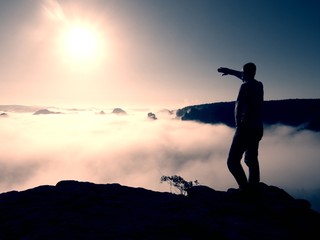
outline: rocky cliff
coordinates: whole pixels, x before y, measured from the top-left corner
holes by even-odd
[[[227,191],[217,191],[206,186],[195,186],[189,189],[187,196],[124,186],[117,184],[96,184],[87,182],[69,181],[62,181],[53,186],[40,186],[20,192],[15,191],[0,194],[0,239],[228,239],[232,240],[251,239],[312,239],[319,239],[320,214],[312,210],[308,201],[294,198],[280,188],[261,183],[258,190],[253,193],[239,193],[235,188]]]

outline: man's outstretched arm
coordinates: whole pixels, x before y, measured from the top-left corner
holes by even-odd
[[[221,75],[223,76],[228,75],[232,75],[236,77],[237,77],[242,80],[242,72],[240,71],[235,70],[223,67],[219,67],[217,71],[223,74]]]

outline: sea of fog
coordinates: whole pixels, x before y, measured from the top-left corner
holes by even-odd
[[[15,190],[20,191],[42,185],[53,185],[62,180],[71,180],[87,181],[95,183],[119,183],[126,186],[139,187],[157,191],[174,191],[168,184],[160,182],[161,176],[179,175],[188,181],[198,180],[200,184],[206,185],[214,189],[225,191],[229,188],[237,188],[236,182],[227,169],[226,160],[234,129],[221,125],[204,124],[190,121],[182,121],[176,118],[174,114],[164,111],[154,111],[158,120],[152,120],[147,117],[149,110],[137,109],[124,109],[127,115],[119,115],[111,113],[112,109],[102,109],[106,114],[99,114],[101,110],[95,109],[70,110],[64,109],[54,109],[62,114],[50,114],[34,115],[30,112],[21,113],[13,112],[8,112],[8,117],[0,117],[0,136],[2,140],[0,146],[0,193]],[[312,131],[297,131],[293,128],[285,126],[275,126],[265,130],[264,136],[260,144],[259,156],[262,182],[282,188],[295,196],[311,200],[313,207],[320,211],[320,160],[320,134]]]

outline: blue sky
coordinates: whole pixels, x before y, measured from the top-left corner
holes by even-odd
[[[215,70],[221,66],[239,69],[247,62],[251,61],[257,64],[256,78],[264,83],[266,100],[294,98],[319,98],[320,81],[318,75],[320,64],[320,2],[315,0],[300,1],[296,0],[246,0],[242,1],[232,0],[217,1],[213,0],[104,0],[67,0],[63,1],[43,0],[15,0],[0,2],[0,28],[2,39],[0,47],[0,69],[2,77],[0,83],[1,104],[51,105],[132,106],[155,106],[173,108],[196,104],[234,100],[241,82],[228,76],[222,77]],[[95,52],[88,56],[70,56],[72,51],[65,47],[65,38],[76,25],[88,29],[93,35]],[[77,41],[73,39],[68,48],[78,46]]]

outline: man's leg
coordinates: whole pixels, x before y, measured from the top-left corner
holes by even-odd
[[[245,162],[249,169],[249,173],[248,182],[251,184],[258,184],[260,181],[260,171],[258,157],[258,153],[259,143],[262,137],[262,133],[260,130],[256,130],[251,132],[248,136],[247,143],[247,148],[245,152]]]
[[[246,152],[245,155],[245,162],[248,167],[249,171],[249,173],[248,182],[251,184],[258,184],[260,180],[260,171],[259,167],[258,156],[257,157],[258,152],[256,150],[253,146],[250,146]]]
[[[243,154],[245,150],[245,144],[244,139],[241,133],[237,130],[236,130],[229,152],[228,158],[227,161],[227,165],[229,170],[232,174],[237,182],[240,188],[245,188],[248,182],[245,173],[241,164],[241,159]]]

